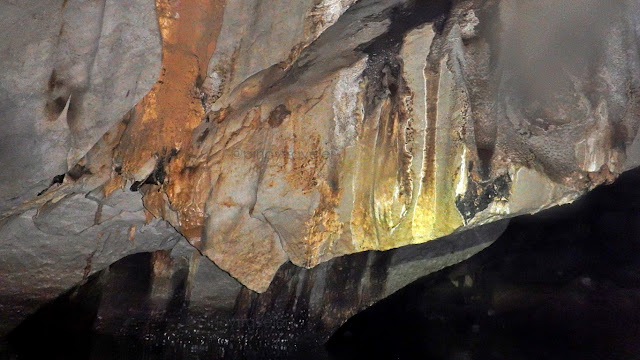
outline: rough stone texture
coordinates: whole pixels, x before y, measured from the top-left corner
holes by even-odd
[[[278,0],[266,2],[257,0],[230,0],[226,2],[222,27],[215,52],[209,63],[209,70],[205,84],[207,95],[217,98],[230,92],[251,76],[276,64],[285,68],[291,65],[303,49],[319,36],[324,30],[334,23],[355,0],[306,0],[293,2],[288,0]]]
[[[126,235],[132,225],[139,229],[153,217],[166,220],[200,252],[251,290],[265,292],[284,263],[309,269],[348,254],[422,243],[503,219],[573,201],[587,191],[640,164],[639,106],[640,68],[638,45],[640,21],[637,1],[588,0],[559,5],[554,1],[463,0],[257,1],[160,0],[130,1],[3,2],[0,7],[3,29],[0,84],[1,143],[0,236],[6,267],[22,263],[22,251],[63,254],[79,261],[61,271],[55,292],[20,284],[20,276],[35,276],[28,272],[3,273],[16,288],[6,294],[25,294],[24,299],[48,299],[81,280],[82,267],[103,224],[118,222],[117,233]],[[37,248],[56,236],[75,241],[52,250]],[[110,262],[130,252],[113,244],[106,244]],[[153,220],[162,236],[169,236],[167,223]],[[155,85],[159,57],[162,44],[162,69]],[[363,273],[353,272],[347,280],[358,282]]]
[[[115,0],[84,1],[72,0],[30,1],[3,1],[0,5],[0,31],[3,35],[0,41],[0,62],[2,69],[0,76],[0,157],[0,213],[33,197],[51,183],[51,179],[70,170],[83,155],[138,102],[156,81],[160,66],[160,44],[153,0],[138,0],[123,2]]]

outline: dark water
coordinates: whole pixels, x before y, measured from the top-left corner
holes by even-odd
[[[145,338],[144,333],[160,333],[177,329],[141,329],[138,337],[119,334],[100,334],[94,331],[101,291],[105,286],[99,276],[92,277],[87,284],[71,291],[43,308],[0,343],[0,359],[210,359],[231,358],[266,359],[436,359],[441,360],[492,359],[525,360],[554,359],[640,359],[640,171],[636,170],[622,176],[615,184],[599,188],[575,203],[538,214],[514,219],[499,240],[484,251],[465,262],[420,279],[351,319],[322,347],[304,350],[288,357],[279,357],[258,352],[232,355],[218,351],[221,346],[187,318],[168,319],[157,326],[177,325],[185,335],[157,343]],[[120,303],[141,304],[114,321],[135,325],[131,320],[149,313],[144,304],[148,296],[149,272],[149,254],[139,254],[123,260],[110,271],[126,273],[127,291],[121,294],[112,291],[108,302],[115,307]],[[182,304],[171,305],[179,317]],[[248,335],[248,342],[259,340]]]

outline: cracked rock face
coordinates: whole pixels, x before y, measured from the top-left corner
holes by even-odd
[[[27,296],[42,302],[129,253],[171,248],[179,235],[216,265],[253,291],[266,292],[283,263],[309,269],[347,254],[419,244],[496,221],[570,202],[599,184],[614,180],[621,172],[639,165],[640,7],[636,1],[583,0],[561,5],[553,1],[284,0],[272,1],[145,0],[84,2],[71,0],[42,3],[9,1],[0,5],[3,28],[0,85],[1,142],[0,245],[3,252],[0,296]],[[27,270],[22,253],[29,252],[42,265]],[[29,278],[56,286],[18,285]],[[61,253],[70,261],[53,261]]]

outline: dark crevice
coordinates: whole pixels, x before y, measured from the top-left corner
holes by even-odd
[[[99,305],[101,300],[100,289],[102,285],[102,280],[99,274],[90,277],[80,286],[74,288],[50,303],[45,305],[8,335],[6,340],[9,352],[15,354],[17,359],[57,359],[82,360],[90,358],[92,334],[90,330],[96,318]],[[32,343],[37,338],[37,344]]]
[[[373,57],[392,53],[397,55],[403,42],[404,36],[410,31],[426,24],[432,23],[435,31],[440,35],[443,31],[450,12],[452,7],[452,0],[438,0],[432,1],[414,0],[392,9],[388,16],[391,21],[388,31],[384,34],[378,37],[368,44],[363,44],[361,50]]]
[[[131,185],[130,190],[134,192],[139,191],[143,185],[160,185],[164,184],[167,175],[165,167],[178,153],[177,149],[173,148],[168,154],[164,156],[159,158],[154,169],[150,175],[146,179],[142,181],[136,181]]]
[[[62,174],[54,176],[48,187],[37,194],[37,196],[40,196],[50,189],[50,188],[56,184],[61,184],[64,182],[65,176],[67,174]]]
[[[467,192],[463,195],[458,195],[455,200],[456,206],[466,223],[474,218],[476,214],[488,208],[490,204],[496,200],[501,200],[508,201],[510,194],[512,181],[508,174],[499,176],[495,179],[488,181],[482,181],[478,182],[472,181],[467,181]]]
[[[495,148],[487,148],[477,147],[477,151],[479,163],[477,169],[481,176],[485,178],[489,177],[491,170],[491,161],[495,152]]]
[[[394,110],[397,114],[402,114],[399,93],[405,90],[402,75],[402,60],[399,55],[405,35],[412,30],[430,24],[438,35],[442,33],[452,7],[452,2],[448,0],[425,1],[419,0],[413,0],[392,9],[386,15],[391,21],[388,31],[370,42],[359,46],[358,50],[368,54],[368,62],[363,74],[366,81],[365,109],[375,109],[383,99],[392,98]]]
[[[441,35],[452,7],[452,2],[449,0],[426,1],[422,0],[413,0],[404,5],[391,9],[388,16],[391,21],[388,31],[367,44],[363,44],[357,49],[369,55],[369,63],[365,73],[369,79],[373,80],[379,78],[381,71],[385,64],[394,61],[398,55],[402,45],[405,35],[412,30],[426,24],[432,23],[437,33]]]
[[[92,174],[92,172],[86,167],[82,165],[78,164],[76,164],[72,169],[68,171],[67,176],[68,174],[69,178],[75,181],[79,179],[83,176]]]

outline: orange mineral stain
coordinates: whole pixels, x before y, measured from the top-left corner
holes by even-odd
[[[162,67],[159,79],[147,96],[136,105],[134,115],[124,136],[119,150],[125,172],[131,174],[142,167],[147,160],[155,155],[161,155],[171,149],[181,150],[189,145],[193,129],[203,120],[205,114],[200,99],[200,86],[207,73],[207,67],[215,46],[222,20],[224,5],[223,0],[156,0],[158,19],[163,42]]]
[[[207,67],[216,45],[216,41],[221,27],[224,8],[224,0],[156,0],[156,6],[159,26],[162,39],[162,68],[158,80],[149,93],[137,104],[117,151],[117,155],[122,165],[122,175],[133,180],[150,158],[167,159],[168,154],[180,154],[180,150],[188,148],[191,142],[193,130],[203,121],[205,115],[201,99],[201,85],[207,74]],[[177,159],[175,164],[165,164],[166,175],[162,187],[167,190],[168,206],[180,215],[185,214],[188,218],[180,218],[188,233],[195,234],[202,223],[203,212],[198,206],[187,209],[182,208],[191,205],[184,198],[186,194],[179,189],[188,188],[194,179],[187,175],[201,175],[183,171],[184,162]],[[159,201],[146,201],[145,204],[154,204],[164,207]],[[155,215],[163,213],[160,209],[148,209]],[[167,162],[174,162],[172,158]]]

